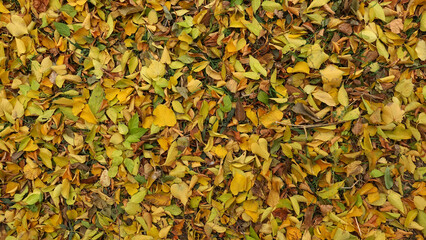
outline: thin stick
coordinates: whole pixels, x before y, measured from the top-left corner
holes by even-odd
[[[293,127],[298,128],[312,128],[323,127],[328,126],[335,125],[347,122],[349,121],[338,121],[340,122],[328,123],[311,124],[303,125],[293,124],[289,124],[282,122],[276,122],[277,124],[281,124],[281,125]]]

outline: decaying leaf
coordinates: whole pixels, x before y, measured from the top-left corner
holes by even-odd
[[[426,233],[426,157],[426,86],[425,82],[426,26],[425,4],[422,0],[388,1],[271,0],[179,1],[14,0],[0,2],[0,206],[0,239],[250,239],[421,239]]]

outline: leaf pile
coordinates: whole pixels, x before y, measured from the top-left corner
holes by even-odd
[[[0,235],[2,239],[240,239],[422,239],[426,232],[426,76],[426,4],[420,0],[387,1],[323,0],[229,0],[184,1],[172,0],[18,0],[0,1]]]

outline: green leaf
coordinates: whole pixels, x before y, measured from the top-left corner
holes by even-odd
[[[127,157],[124,161],[124,164],[126,168],[129,173],[133,172],[134,167],[135,165],[134,161],[128,158]]]
[[[370,176],[374,178],[376,178],[380,177],[384,175],[384,173],[377,169],[373,169],[370,173]]]
[[[268,94],[263,91],[260,91],[257,97],[258,100],[266,105],[270,104],[269,103],[269,98]]]
[[[33,192],[34,193],[29,194],[27,198],[24,199],[24,202],[28,205],[32,205],[38,202],[41,202],[43,198],[43,195],[41,191],[37,189]]]
[[[128,126],[128,127],[130,130],[130,131],[134,129],[138,128],[139,122],[139,116],[137,112],[136,115],[135,113],[129,121]]]
[[[384,175],[385,185],[387,189],[389,189],[393,187],[393,180],[390,173],[390,168],[388,167],[386,167],[385,173]]]
[[[342,181],[340,182],[334,183],[333,185],[319,192],[317,192],[317,195],[322,198],[325,199],[333,198],[338,192],[340,188],[344,186],[344,181]]]
[[[265,1],[261,4],[262,6],[262,8],[266,11],[270,12],[274,12],[276,10],[280,10],[282,9],[282,5],[276,2],[272,1]]]
[[[182,211],[178,206],[174,204],[174,205],[164,207],[164,210],[170,212],[172,215],[177,216],[181,214],[182,212]]]
[[[249,229],[250,233],[250,237],[251,237],[256,240],[260,240],[260,239],[256,232],[253,228],[254,227],[250,226],[250,231]]]
[[[230,95],[226,95],[223,99],[223,106],[222,104],[221,109],[223,112],[227,112],[231,111],[232,107],[232,102],[230,97],[228,96]]]
[[[64,5],[60,8],[60,11],[67,13],[70,17],[74,18],[77,13],[77,11],[73,8],[75,7],[73,7],[68,4]]]
[[[252,0],[252,5],[253,13],[256,13],[257,9],[260,7],[261,1],[259,0]]]
[[[70,29],[66,24],[57,22],[54,22],[54,26],[55,28],[61,35],[66,37],[70,36]]]
[[[102,105],[102,104],[104,97],[104,93],[103,88],[99,85],[101,84],[97,84],[97,85],[92,92],[92,93],[88,101],[88,104],[93,114],[97,115]]]
[[[235,6],[240,5],[243,3],[243,0],[231,0],[231,6],[230,4],[231,7]]]
[[[148,191],[147,190],[147,189],[142,187],[139,191],[140,192],[138,192],[131,197],[130,202],[139,203],[141,203],[144,199]]]

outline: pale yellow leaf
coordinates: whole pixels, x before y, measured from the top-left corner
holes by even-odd
[[[316,0],[312,1],[312,2],[307,9],[308,10],[313,9],[311,8],[321,7],[328,3],[329,0]]]
[[[363,39],[369,43],[373,43],[377,38],[376,34],[372,31],[367,29],[365,29],[359,33],[359,36]]]
[[[267,76],[267,72],[260,63],[257,59],[250,55],[249,58],[249,63],[252,70],[252,71],[257,72],[263,75],[263,76]]]
[[[417,55],[420,59],[420,60],[425,61],[426,59],[426,42],[423,40],[419,40],[421,41],[418,41],[416,48],[415,48]]]
[[[405,208],[403,203],[401,199],[401,195],[391,190],[388,190],[388,199],[389,203],[390,203],[400,211],[404,214],[405,214]]]
[[[340,104],[341,104],[345,107],[349,105],[349,100],[347,92],[344,87],[344,85],[342,85],[338,92],[338,100]]]
[[[313,97],[322,102],[328,105],[329,106],[335,106],[337,105],[332,96],[328,93],[321,90],[317,90],[312,93]]]
[[[256,142],[251,144],[251,149],[253,153],[263,158],[264,159],[268,159],[270,154],[269,155],[268,148],[268,143],[266,139],[262,138],[261,138]]]
[[[310,65],[308,66],[315,69],[319,69],[324,62],[328,60],[329,56],[323,50],[318,42],[313,45],[312,46],[308,51],[307,63]]]
[[[338,87],[341,85],[342,77],[344,73],[344,72],[334,65],[328,65],[325,69],[321,70],[320,71],[320,72],[324,86],[324,90],[326,90],[326,91],[330,89],[330,87]]]
[[[170,187],[170,191],[173,196],[181,201],[183,205],[186,205],[190,196],[191,196],[191,192],[188,185],[184,182],[182,182],[178,184],[174,184]]]
[[[6,27],[11,34],[15,37],[19,37],[25,34],[28,34],[28,31],[27,26],[23,18],[17,15],[12,15],[11,18],[11,22],[6,25]]]

